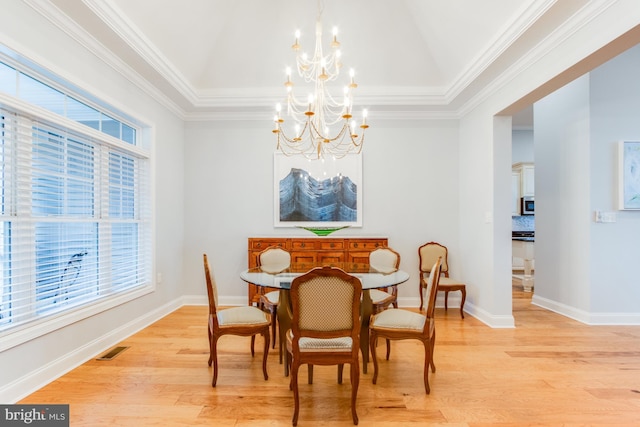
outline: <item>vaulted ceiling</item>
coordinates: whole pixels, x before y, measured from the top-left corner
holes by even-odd
[[[358,86],[355,103],[370,107],[373,118],[377,111],[387,114],[444,117],[455,117],[483,97],[483,93],[524,66],[523,58],[540,53],[554,41],[575,30],[577,18],[589,14],[589,2],[584,0],[209,0],[25,0],[134,81],[186,118],[211,117],[250,112],[259,113],[270,111],[284,96],[284,67],[295,64],[291,47],[295,30],[300,28],[302,48],[312,54],[316,18],[322,10],[323,39],[326,46],[333,26],[338,26],[344,66],[355,69]]]

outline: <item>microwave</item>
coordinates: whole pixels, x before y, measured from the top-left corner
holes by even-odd
[[[522,197],[521,200],[521,215],[534,215],[535,211],[535,202],[534,197]]]

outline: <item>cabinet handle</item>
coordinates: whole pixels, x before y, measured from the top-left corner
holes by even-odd
[[[358,243],[354,243],[354,247],[357,248],[358,247]]]
[[[303,243],[305,242],[301,243],[301,247],[305,247],[305,243]]]
[[[335,245],[336,244],[332,243],[330,245],[331,248],[335,247]]]

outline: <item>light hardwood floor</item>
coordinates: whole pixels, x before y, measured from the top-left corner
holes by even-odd
[[[371,384],[373,365],[369,364],[369,374],[361,374],[357,405],[361,426],[413,426],[438,425],[465,426],[594,425],[637,426],[640,422],[640,326],[588,326],[529,304],[531,295],[520,292],[514,284],[514,303],[515,329],[492,329],[469,315],[463,321],[456,310],[437,309],[436,373],[430,375],[431,395],[425,395],[422,380],[423,350],[416,341],[393,342],[391,361],[381,360],[378,385]],[[180,309],[121,343],[129,348],[111,361],[91,360],[26,398],[21,403],[69,403],[72,426],[174,426],[203,425],[228,426],[290,426],[293,409],[293,398],[275,349],[269,353],[269,381],[263,380],[261,368],[261,338],[257,338],[255,358],[250,357],[248,338],[225,336],[220,341],[218,386],[211,388],[211,368],[207,367],[208,351],[206,326],[207,308],[190,306]],[[300,378],[301,406],[299,426],[353,426],[350,414],[348,368],[342,385],[337,384],[335,367],[318,367],[314,371],[314,385],[307,385],[304,373]]]

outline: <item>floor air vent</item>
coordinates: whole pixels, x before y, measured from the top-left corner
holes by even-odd
[[[97,358],[97,360],[108,361],[113,359],[125,350],[129,348],[129,347],[120,346],[114,348],[103,355],[101,357]]]

